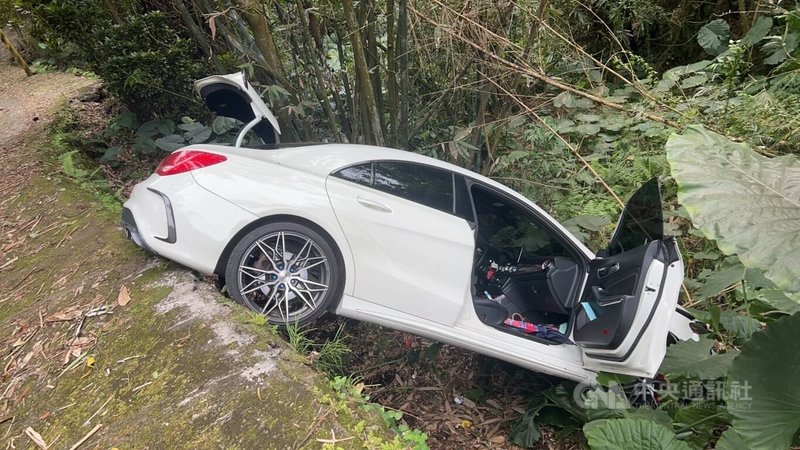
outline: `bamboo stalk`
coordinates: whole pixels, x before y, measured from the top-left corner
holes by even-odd
[[[379,145],[383,145],[383,138],[381,130],[379,115],[373,90],[360,31],[360,27],[357,21],[352,0],[342,0],[342,4],[347,25],[347,29],[350,30],[350,39],[353,50],[354,63],[355,63],[357,83],[359,87],[359,95],[363,98],[362,107],[365,127],[369,125],[364,131],[368,143]]]
[[[409,137],[409,83],[408,60],[408,14],[409,8],[407,0],[399,0],[398,9],[397,32],[397,43],[396,48],[399,56],[398,65],[398,70],[400,74],[400,90],[399,94],[400,104],[400,120],[398,128],[398,146],[404,149],[408,147]]]
[[[317,83],[314,87],[314,91],[317,98],[320,103],[336,142],[342,142],[335,116],[332,110],[328,99],[324,92],[324,81],[317,51],[309,27],[309,22],[306,17],[306,11],[301,0],[295,0],[305,43],[304,47],[308,55],[307,59],[312,68]]]
[[[25,72],[27,76],[31,76],[35,74],[30,67],[24,59],[10,40],[0,28],[0,38],[11,53],[14,59],[17,63]]]

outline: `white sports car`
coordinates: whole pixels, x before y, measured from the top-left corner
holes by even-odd
[[[127,235],[140,247],[206,274],[217,274],[225,284],[230,296],[279,326],[304,325],[328,311],[420,335],[517,364],[533,370],[578,381],[592,381],[599,370],[652,378],[662,362],[668,341],[693,338],[691,316],[677,306],[684,266],[675,240],[663,236],[658,180],[649,182],[630,198],[607,250],[599,257],[533,202],[505,186],[466,169],[407,151],[353,144],[279,145],[279,124],[242,73],[201,79],[194,85],[212,112],[245,122],[233,146],[192,145],[168,155],[149,178],[135,186],[121,213]],[[252,132],[266,144],[243,147],[245,135]]]

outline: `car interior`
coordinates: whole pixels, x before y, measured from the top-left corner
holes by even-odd
[[[471,190],[477,222],[476,231],[476,245],[473,276],[473,302],[479,318],[486,324],[504,331],[547,343],[554,343],[553,335],[566,335],[572,309],[577,305],[579,298],[579,278],[583,272],[580,261],[564,243],[564,238],[542,225],[527,211],[502,195],[479,185],[472,185]],[[521,325],[520,321],[540,328],[545,327],[558,333],[535,333]]]

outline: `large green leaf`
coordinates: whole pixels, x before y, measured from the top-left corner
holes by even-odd
[[[747,445],[734,428],[730,427],[724,431],[717,442],[716,446],[716,450],[749,450]]]
[[[731,366],[728,376],[728,381],[731,392],[727,402],[733,427],[751,449],[766,449],[789,448],[795,435],[800,427],[800,390],[797,383],[797,375],[800,371],[800,312],[792,316],[773,322],[763,331],[753,334]]]
[[[526,411],[517,423],[512,429],[511,436],[511,441],[515,444],[525,448],[533,447],[540,439],[541,435],[537,421],[537,416],[542,406],[540,405],[539,407]]]
[[[792,155],[775,158],[761,156],[745,144],[735,143],[725,137],[696,125],[688,127],[682,135],[672,134],[666,145],[668,158],[672,168],[672,174],[679,186],[678,198],[688,211],[693,222],[708,238],[716,240],[720,250],[727,254],[736,254],[745,266],[764,270],[766,276],[780,287],[795,292],[800,291],[800,162]]]
[[[724,290],[735,284],[740,284],[745,274],[745,268],[739,263],[733,265],[721,268],[720,270],[712,272],[702,279],[703,283],[702,287],[697,291],[697,298],[703,300],[707,298],[716,296]]]
[[[677,438],[673,431],[662,425],[649,420],[639,419],[626,419],[613,419],[591,422],[584,426],[584,432],[587,438],[589,446],[592,450],[613,450],[626,449],[649,450],[690,450],[689,446]]]
[[[713,380],[725,376],[736,354],[732,352],[717,354],[711,352],[715,340],[705,337],[696,342],[690,340],[679,342],[669,347],[661,366],[660,371],[669,377],[698,378],[704,380]]]
[[[762,47],[762,51],[767,55],[764,60],[764,64],[776,65],[786,60],[796,49],[800,40],[800,35],[793,33],[789,33],[785,35],[772,36],[765,38],[766,42]]]
[[[687,404],[681,403],[677,405],[673,404],[674,410],[674,417],[671,426],[677,429],[685,430],[680,437],[696,449],[701,449],[705,448],[709,440],[713,435],[715,430],[722,424],[729,424],[729,418],[725,410],[720,410],[714,404],[703,399],[698,399]],[[692,433],[687,436],[687,432]],[[711,385],[705,385],[706,388]],[[707,396],[711,397],[712,393]]]
[[[772,27],[773,23],[772,17],[764,15],[760,15],[750,29],[741,40],[741,44],[745,47],[750,47],[762,39],[767,36]]]
[[[712,55],[718,55],[726,49],[730,34],[730,26],[722,19],[716,19],[701,27],[697,35],[697,40],[699,45],[707,52]]]
[[[734,335],[739,338],[748,338],[755,332],[759,331],[761,327],[759,321],[755,318],[740,314],[734,311],[722,311],[719,320],[723,328]]]

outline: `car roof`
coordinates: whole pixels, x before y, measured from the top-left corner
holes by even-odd
[[[492,186],[515,196],[522,197],[518,192],[496,181],[472,171],[444,161],[409,151],[369,145],[353,144],[280,144],[278,148],[268,150],[264,149],[204,144],[187,147],[194,149],[205,149],[233,156],[255,159],[288,167],[324,178],[342,168],[361,163],[376,161],[401,161],[428,165],[451,171]]]
[[[409,151],[377,146],[354,144],[323,144],[289,148],[282,148],[275,151],[274,158],[275,162],[319,175],[325,176],[342,168],[361,163],[383,160],[411,162],[433,166],[473,177],[480,176],[476,173],[452,164],[430,157]]]

